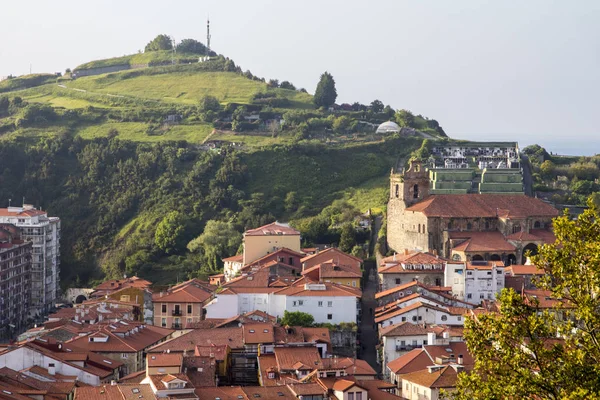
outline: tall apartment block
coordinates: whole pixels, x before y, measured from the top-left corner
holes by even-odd
[[[31,296],[29,317],[35,318],[46,314],[55,304],[58,294],[59,287],[60,259],[59,243],[60,239],[60,219],[56,217],[48,217],[47,212],[35,209],[33,206],[25,204],[21,207],[0,208],[0,223],[10,223],[21,229],[21,239],[32,242],[31,282],[30,286]]]
[[[21,239],[21,230],[13,224],[0,224],[0,338],[5,339],[13,337],[15,334],[23,332],[27,327],[27,320],[29,313],[30,301],[30,287],[32,252],[32,243]]]

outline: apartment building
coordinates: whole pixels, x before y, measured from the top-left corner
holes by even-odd
[[[49,217],[46,211],[37,210],[31,205],[25,204],[21,207],[0,208],[0,223],[8,223],[13,224],[21,229],[21,236],[24,241],[30,241],[32,245],[31,276],[30,286],[31,296],[29,307],[29,316],[35,318],[46,314],[54,305],[59,294],[60,254],[59,244],[60,240],[60,219],[56,217]]]
[[[11,224],[0,224],[0,338],[10,338],[26,329],[30,300],[30,290],[32,243],[21,240],[20,229]]]
[[[445,272],[445,287],[452,287],[452,292],[457,299],[466,301],[475,304],[479,304],[484,300],[495,300],[497,296],[505,286],[504,264],[500,261],[470,261],[472,262],[454,263],[448,263]]]
[[[204,312],[203,306],[212,300],[216,287],[197,279],[192,280],[176,285],[165,292],[155,293],[153,296],[154,320],[154,325],[174,329],[184,329],[187,325],[202,321]]]

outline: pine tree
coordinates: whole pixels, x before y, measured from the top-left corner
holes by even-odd
[[[337,97],[337,92],[335,87],[335,83],[334,79],[332,75],[326,71],[321,75],[320,80],[317,86],[314,97],[314,102],[317,107],[328,107],[334,104]]]

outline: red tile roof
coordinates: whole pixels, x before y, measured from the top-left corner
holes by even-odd
[[[389,319],[406,313],[413,310],[423,307],[432,310],[443,312],[450,314],[448,310],[425,303],[419,301],[419,302],[414,303],[405,307],[397,309],[397,310],[389,312],[375,318],[375,322],[378,323]]]
[[[165,293],[155,293],[152,297],[153,302],[158,303],[203,303],[212,297],[214,292],[217,288],[208,284],[204,286],[199,284],[194,280],[191,280],[170,289]]]
[[[410,322],[402,322],[398,324],[389,325],[379,330],[380,336],[408,336],[425,335],[431,331],[421,325],[414,324]]]
[[[196,346],[227,345],[233,349],[243,349],[244,345],[243,336],[241,327],[230,327],[232,328],[202,329],[192,330],[182,335],[153,347],[146,352],[162,352],[168,350],[172,352],[194,351]]]
[[[316,347],[275,347],[274,352],[279,371],[292,370],[314,370],[323,366],[318,351]]]
[[[375,295],[375,299],[379,299],[400,291],[402,291],[418,285],[421,286],[417,281],[412,281],[394,287],[377,293]]]
[[[95,332],[89,335],[73,339],[68,342],[74,346],[83,349],[96,352],[118,352],[125,353],[141,351],[169,337],[174,331],[169,329],[128,321],[127,326],[123,326],[122,323],[118,324],[105,325],[99,326]],[[120,333],[124,328],[129,331],[137,326],[139,331],[120,338]],[[98,337],[100,338],[108,336],[108,341],[90,341],[90,337]]]
[[[426,367],[432,363],[432,362],[428,355],[420,349],[414,349],[394,360],[388,363],[387,366],[390,370],[396,374],[404,374],[420,370]]]
[[[243,254],[239,254],[231,257],[225,258],[221,261],[228,262],[236,262],[240,263],[243,262]]]
[[[174,366],[181,367],[183,359],[182,354],[178,353],[153,353],[151,354],[147,354],[147,365],[150,367],[169,367]]]
[[[272,323],[247,323],[249,324],[244,324],[242,328],[243,332],[244,342],[246,344],[255,344],[274,343],[275,341],[274,332]]]
[[[445,366],[440,366],[440,369],[430,372],[426,369],[409,373],[402,376],[402,380],[414,383],[415,384],[433,389],[444,388],[446,389],[455,387],[458,373],[456,369],[452,366],[447,365]]]
[[[237,386],[222,386],[220,387],[208,387],[196,388],[195,391],[196,394],[199,398],[199,400],[214,400],[218,398],[222,400],[249,400],[249,399],[244,392],[241,387]]]
[[[264,236],[287,235],[300,235],[300,232],[292,228],[287,224],[276,222],[271,223],[254,229],[248,230],[243,234],[246,236]]]
[[[325,260],[333,259],[339,264],[344,265],[361,264],[363,260],[343,252],[337,248],[332,247],[307,256],[301,259],[301,261],[307,269]]]
[[[470,231],[452,231],[448,233],[451,240],[465,239],[465,241],[458,244],[452,250],[468,252],[512,252],[516,251],[516,247],[507,241],[500,231],[484,231],[480,232]]]
[[[289,296],[317,296],[321,297],[332,296],[341,296],[343,297],[352,296],[360,298],[362,295],[362,291],[358,288],[348,286],[335,283],[327,282],[321,283],[311,282],[303,278],[303,279],[296,281],[293,286],[281,289],[276,292],[277,294]]]
[[[545,275],[545,270],[541,269],[534,265],[512,265],[505,268],[505,273],[512,276],[519,275]]]
[[[338,265],[332,259],[325,262],[306,269],[305,268],[301,275],[307,275],[314,278],[316,280],[321,280],[329,278],[362,278],[362,274],[359,268],[347,265]]]
[[[406,211],[421,212],[430,217],[468,218],[485,217],[495,217],[500,216],[506,218],[522,218],[534,216],[553,217],[558,216],[558,210],[539,199],[520,195],[476,194],[456,194],[452,195],[432,195],[420,202],[406,209]]]

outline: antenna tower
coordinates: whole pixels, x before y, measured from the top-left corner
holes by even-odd
[[[207,51],[207,60],[210,56],[210,41],[211,37],[210,32],[210,21],[208,17],[207,18],[207,39],[206,43]]]
[[[171,37],[172,45],[172,65],[175,65],[175,60],[176,46],[176,42],[174,37]]]

